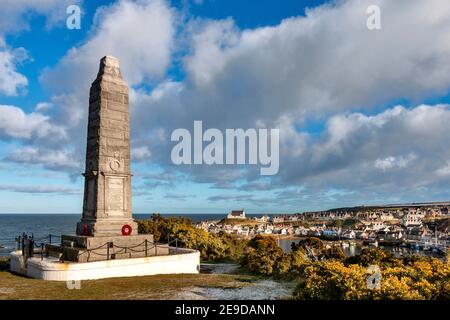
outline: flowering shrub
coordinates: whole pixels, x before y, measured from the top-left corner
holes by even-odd
[[[402,259],[395,259],[390,266],[385,263],[381,270],[381,285],[379,289],[368,289],[366,281],[369,276],[366,272],[367,268],[361,264],[346,264],[340,261],[328,261],[312,262],[305,268],[300,283],[295,290],[294,297],[298,299],[345,300],[375,299],[402,300],[416,300],[449,299],[450,295],[450,266],[446,263],[433,258],[423,258],[410,264],[403,264]]]

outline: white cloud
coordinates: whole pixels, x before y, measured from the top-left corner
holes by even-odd
[[[277,185],[288,184],[302,184],[315,187],[333,186],[337,188],[353,188],[360,190],[383,187],[386,192],[402,190],[421,186],[438,187],[444,182],[437,173],[442,173],[450,156],[450,143],[446,137],[446,124],[450,119],[450,105],[438,105],[432,106],[422,105],[415,108],[409,109],[399,106],[384,111],[372,116],[356,113],[332,116],[327,122],[326,128],[319,138],[307,137],[305,150],[299,155],[285,155],[280,162],[281,175],[277,179]],[[286,149],[283,144],[280,149]]]
[[[180,40],[189,42],[189,51],[180,50],[186,79],[177,81],[164,78],[176,48],[182,44],[174,42],[179,14],[164,1],[120,1],[99,11],[89,37],[83,44],[68,51],[55,67],[46,71],[40,79],[54,95],[50,102],[56,106],[48,111],[53,123],[64,126],[77,150],[71,153],[59,145],[54,151],[62,163],[52,164],[38,152],[29,158],[61,169],[64,159],[80,162],[84,150],[88,91],[98,69],[99,58],[106,54],[116,55],[121,61],[122,73],[131,86],[132,137],[135,158],[146,158],[168,170],[172,170],[169,153],[171,145],[168,137],[174,128],[191,128],[193,120],[203,120],[205,126],[218,128],[281,127],[280,174],[268,185],[273,188],[292,185],[304,185],[317,191],[321,189],[354,190],[368,194],[381,186],[385,192],[418,188],[439,188],[447,182],[445,175],[438,174],[450,156],[449,145],[445,138],[450,114],[447,106],[394,107],[371,115],[373,110],[400,99],[417,105],[429,98],[444,96],[450,88],[450,18],[450,2],[445,0],[425,1],[394,1],[380,0],[340,1],[309,10],[305,17],[292,17],[275,26],[242,30],[230,19],[220,21],[193,19],[186,25],[182,25]],[[251,169],[186,167],[178,168],[191,175],[191,181],[206,183],[218,188],[231,188],[237,182],[249,182],[245,188],[264,188],[268,184],[252,183],[258,177]],[[382,31],[370,31],[366,28],[367,4],[378,4],[382,9]],[[304,129],[310,119],[325,122],[323,132],[310,133]],[[144,88],[153,87],[148,93]]]
[[[45,102],[41,102],[36,105],[35,110],[37,112],[43,112],[47,111],[53,107],[53,104],[51,103]]]
[[[241,30],[230,20],[194,22],[192,29],[191,54],[184,59],[190,91],[186,93],[186,107],[199,113],[209,108],[212,118],[233,120],[239,118],[248,123],[259,119],[267,120],[289,115],[296,118],[317,117],[355,108],[370,108],[401,98],[419,101],[437,94],[445,94],[450,86],[450,45],[447,40],[450,33],[450,2],[443,0],[430,2],[418,0],[409,1],[364,0],[360,1],[337,1],[335,5],[326,5],[307,11],[306,17],[295,17],[287,19],[276,26]],[[377,4],[382,8],[383,30],[370,32],[366,27],[366,9],[369,4]],[[230,116],[224,117],[224,109]],[[414,29],[414,37],[409,36]]]
[[[132,149],[132,159],[135,161],[142,161],[147,160],[151,158],[151,153],[148,147],[146,146],[140,146],[142,147],[137,147]]]
[[[332,115],[351,111],[357,109],[366,111],[397,99],[407,99],[421,102],[427,97],[445,95],[450,87],[450,43],[443,39],[450,35],[450,19],[443,19],[450,16],[450,1],[438,0],[432,3],[418,0],[408,1],[363,0],[359,1],[339,1],[334,5],[326,5],[308,11],[306,17],[293,17],[285,20],[276,26],[241,30],[229,19],[219,21],[194,19],[185,27],[184,32],[189,34],[190,51],[183,59],[187,78],[182,82],[164,81],[174,86],[157,86],[152,92],[137,91],[131,96],[133,139],[147,139],[149,129],[162,128],[169,132],[176,128],[190,128],[194,120],[201,120],[209,127],[222,128],[281,127],[281,139],[292,146],[288,152],[299,154],[305,147],[308,136],[295,134],[295,128],[303,126],[309,120],[322,120]],[[338,117],[329,122],[334,134],[328,145],[320,145],[321,149],[339,148],[339,139],[344,139],[353,127],[352,121],[343,121]],[[374,32],[366,28],[366,9],[369,4],[378,4],[382,8],[383,30]],[[169,159],[165,146],[152,144],[151,149],[156,150],[154,161]],[[411,29],[416,35],[410,38]],[[442,41],[435,41],[435,35]],[[360,115],[353,115],[357,121]]]
[[[47,168],[52,170],[63,171],[68,171],[72,173],[75,170],[81,170],[81,163],[76,160],[69,152],[61,150],[54,150],[42,148],[28,146],[26,147],[20,147],[16,149],[7,156],[5,160],[17,163],[20,163],[28,165],[36,165],[43,166]]]
[[[168,132],[176,128],[191,128],[194,120],[202,119],[205,126],[218,128],[281,127],[280,173],[271,187],[303,184],[316,188],[376,188],[377,184],[386,186],[385,190],[396,191],[423,186],[436,187],[443,183],[432,172],[446,161],[446,121],[450,120],[448,106],[420,106],[415,108],[395,107],[371,116],[372,110],[398,99],[405,99],[418,104],[426,98],[444,96],[450,88],[450,44],[445,40],[450,34],[450,2],[441,0],[432,3],[417,0],[409,1],[340,1],[308,11],[306,17],[295,17],[287,19],[277,26],[241,30],[230,20],[195,20],[185,29],[191,33],[189,54],[182,59],[188,77],[170,88],[157,87],[153,92],[135,91],[132,97],[132,136],[142,144],[146,141],[153,152],[152,161],[170,167],[169,145],[149,138],[149,131],[161,128]],[[193,180],[232,188],[237,178],[231,173],[243,168],[195,168],[185,167],[180,169],[191,175]],[[382,8],[383,30],[374,32],[366,28],[367,4],[378,4]],[[309,120],[320,120],[326,123],[324,132],[312,134],[301,130]],[[255,180],[258,176],[250,169],[241,179]],[[355,109],[363,113],[350,113]],[[230,173],[222,175],[222,169]],[[414,37],[409,36],[414,29]]]
[[[12,50],[0,44],[0,93],[9,96],[15,96],[18,94],[19,90],[25,88],[28,84],[28,79],[22,74],[17,71],[17,65],[23,61],[28,59],[28,56],[24,48],[19,48]]]
[[[0,105],[0,138],[9,139],[9,138],[24,139],[29,139],[34,138],[38,139],[47,137],[51,135],[56,135],[59,139],[67,137],[64,129],[51,123],[49,117],[38,112],[26,113],[20,108],[14,106],[4,105]]]
[[[9,96],[14,96],[18,95],[20,90],[25,88],[28,84],[28,79],[22,74],[17,71],[17,67],[21,62],[32,59],[28,55],[26,49],[21,47],[13,49],[9,48],[4,38],[6,34],[17,33],[26,30],[30,30],[30,23],[33,18],[37,16],[45,16],[46,27],[50,28],[67,19],[66,9],[69,4],[81,4],[82,0],[41,0],[37,1],[33,0],[0,0],[1,15],[0,24],[0,93]]]
[[[414,154],[411,154],[405,157],[403,156],[390,156],[383,159],[377,159],[374,164],[375,168],[383,170],[383,171],[395,168],[403,168],[407,167],[410,162],[416,158]]]
[[[170,63],[172,54],[176,20],[175,11],[169,7],[165,1],[159,0],[144,0],[136,2],[124,0],[110,6],[99,8],[96,13],[92,36],[80,47],[72,48],[60,61],[55,68],[46,70],[41,78],[43,83],[53,89],[57,88],[63,93],[71,93],[79,87],[86,94],[86,89],[95,78],[98,68],[100,58],[106,55],[112,55],[120,59],[122,74],[127,82],[131,85],[140,84],[143,80],[156,79],[164,75]]]
[[[50,144],[46,141],[36,146],[43,146],[51,149],[54,153],[66,155],[77,163],[83,161],[83,155],[85,150],[89,87],[94,80],[98,70],[100,58],[106,55],[113,55],[120,59],[122,75],[129,85],[140,85],[149,81],[157,81],[161,80],[170,64],[177,21],[177,14],[175,9],[170,8],[167,2],[162,0],[142,0],[138,1],[122,0],[111,5],[98,8],[94,19],[94,23],[85,42],[76,47],[70,49],[60,60],[55,67],[46,69],[40,76],[41,82],[53,95],[50,100],[51,108],[46,105],[37,106],[40,113],[50,116],[53,124],[58,127],[64,128],[72,144]],[[148,156],[143,148],[138,156]],[[43,159],[42,165],[48,166],[49,162]],[[51,168],[57,167],[64,169],[63,165],[54,166],[50,163]],[[146,145],[137,139],[137,146]],[[67,168],[72,171],[73,165]],[[154,99],[158,98],[155,91]]]
[[[69,195],[80,194],[81,192],[79,188],[73,188],[65,186],[55,185],[41,185],[37,186],[33,185],[0,185],[0,190],[16,192],[20,193],[41,194],[43,193],[48,194],[54,194]]]
[[[436,174],[440,176],[449,176],[450,174],[450,162],[446,162],[448,163],[441,167],[436,170]]]

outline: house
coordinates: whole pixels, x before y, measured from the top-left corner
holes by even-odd
[[[285,219],[284,216],[275,216],[273,217],[272,218],[272,222],[275,223],[283,223]]]
[[[403,238],[403,234],[401,230],[394,230],[390,231],[382,230],[377,233],[377,237],[379,241],[394,241],[399,240]]]
[[[265,233],[265,229],[262,227],[258,227],[256,231],[256,234],[260,234]]]
[[[234,210],[229,213],[227,217],[229,219],[246,219],[245,213],[244,209],[240,210]]]
[[[359,217],[362,219],[368,221],[372,221],[377,220],[379,216],[377,212],[369,211],[361,213],[360,212]]]
[[[379,219],[382,221],[389,221],[394,219],[394,215],[390,212],[382,212],[381,214],[380,212]]]
[[[368,232],[368,239],[373,240],[377,239],[377,233],[374,231],[370,232]]]
[[[349,239],[354,239],[356,238],[356,234],[355,231],[351,230],[347,230],[342,233],[342,238]]]
[[[386,226],[383,221],[381,221],[377,220],[379,221],[373,221],[368,225],[368,229],[376,231],[380,230],[385,228]]]
[[[426,237],[431,235],[431,233],[427,228],[421,227],[411,227],[413,228],[409,228],[406,232],[406,239],[411,240],[420,241],[424,239]]]
[[[301,226],[297,228],[296,228],[294,232],[295,235],[298,236],[306,236],[308,233],[308,229]]]
[[[248,227],[244,227],[240,229],[239,229],[237,233],[238,235],[247,236],[249,235],[250,231]]]
[[[261,218],[255,217],[254,219],[255,221],[264,223],[268,223],[270,219],[270,218],[267,214],[260,217]]]
[[[414,226],[421,226],[422,224],[422,219],[423,219],[425,215],[419,212],[409,212],[405,214],[402,219],[402,223],[405,227]]]
[[[390,231],[386,234],[386,238],[389,242],[389,240],[399,240],[403,238],[403,232],[400,230],[392,230],[394,231]]]
[[[336,214],[336,218],[339,219],[343,220],[352,218],[352,214],[346,211],[341,211],[343,212],[337,212]]]
[[[360,230],[356,231],[356,237],[357,239],[366,240],[369,238],[369,233],[365,230]]]

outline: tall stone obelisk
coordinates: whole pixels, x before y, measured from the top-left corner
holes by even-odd
[[[83,212],[81,221],[77,225],[77,234],[87,236],[106,236],[123,235],[124,228],[133,235],[137,233],[137,225],[132,218],[131,201],[130,145],[130,135],[128,97],[128,86],[122,78],[118,59],[110,56],[106,56],[101,59],[98,74],[90,89],[89,106],[88,133],[87,141],[85,177]]]

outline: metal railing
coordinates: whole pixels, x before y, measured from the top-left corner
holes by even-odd
[[[95,248],[83,250],[77,254],[77,259],[79,259],[81,255],[88,254],[87,261],[89,261],[92,254],[106,257],[106,260],[110,260],[113,255],[128,253],[144,253],[145,257],[148,257],[154,251],[154,256],[158,255],[158,247],[170,249],[171,244],[175,243],[175,252],[178,253],[178,242],[181,241],[177,238],[171,240],[168,236],[168,240],[167,244],[158,243],[149,241],[146,238],[142,243],[132,246],[122,246],[116,245],[112,242],[107,242]],[[34,238],[34,234],[28,235],[24,233],[16,238],[17,249],[22,250],[22,254],[25,258],[25,260],[32,257],[39,252],[42,261],[47,254],[45,248],[47,244],[55,244],[54,239],[61,239],[61,236],[51,234],[37,239]],[[106,253],[98,251],[103,251],[106,247]],[[57,243],[61,246],[61,240]],[[37,251],[34,249],[40,249]]]
[[[25,257],[25,260],[32,257],[37,253],[41,253],[41,261],[43,258],[46,244],[52,244],[55,238],[61,238],[60,236],[49,234],[46,236],[39,238],[35,238],[33,232],[30,236],[25,233],[15,238],[17,249],[22,251],[22,255]],[[35,249],[40,249],[36,253]]]
[[[154,249],[154,256],[158,256],[158,247],[166,248],[166,246],[170,247],[170,244],[175,243],[175,250],[178,254],[178,243],[179,239],[176,238],[166,244],[159,243],[148,241],[147,239],[140,243],[136,245],[132,246],[122,246],[116,245],[112,242],[107,242],[95,248],[88,249],[84,250],[76,255],[78,260],[82,255],[86,254],[88,255],[87,259],[88,263],[92,254],[100,256],[106,257],[106,260],[111,260],[112,255],[116,255],[126,253],[144,253],[144,257],[148,257],[150,252],[151,254]],[[105,248],[106,246],[106,253],[102,252],[97,252]]]

